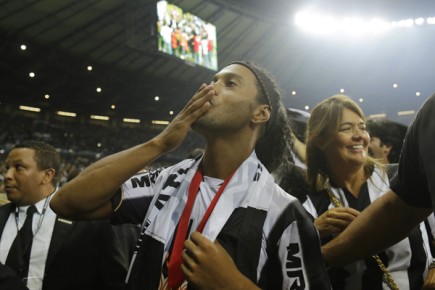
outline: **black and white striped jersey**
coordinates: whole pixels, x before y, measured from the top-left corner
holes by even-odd
[[[299,201],[278,187],[269,173],[253,153],[236,172],[218,202],[203,232],[211,240],[218,240],[231,256],[241,272],[263,289],[331,289],[320,251],[320,242],[314,226]],[[166,169],[135,175],[122,186],[122,201],[114,199],[114,204],[117,208],[113,218],[114,222],[144,223],[128,278],[130,289],[160,289],[166,278],[166,260],[171,251],[173,236],[178,221],[177,214],[183,209],[187,186],[191,179],[192,172],[200,160],[187,160]],[[205,207],[195,205],[191,217],[191,231],[195,230],[196,217],[200,216]],[[211,190],[205,184],[200,186],[199,195]],[[205,197],[201,203],[210,199]]]

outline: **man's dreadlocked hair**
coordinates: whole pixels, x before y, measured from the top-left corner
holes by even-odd
[[[255,150],[258,158],[265,166],[269,172],[275,171],[282,163],[286,163],[292,159],[290,151],[292,140],[291,128],[285,108],[281,101],[281,95],[277,85],[272,75],[264,69],[254,63],[242,61],[238,61],[230,64],[238,64],[246,67],[253,73],[257,81],[258,98],[260,103],[269,105],[270,109],[270,118],[268,122],[263,128],[262,132],[256,143]]]

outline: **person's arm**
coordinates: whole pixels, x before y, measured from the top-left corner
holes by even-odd
[[[121,185],[130,177],[145,167],[158,157],[165,153],[175,149],[185,138],[192,124],[208,110],[210,106],[210,100],[214,94],[213,87],[203,84],[199,90],[192,98],[184,108],[165,129],[158,135],[149,141],[145,143],[101,159],[88,167],[75,178],[61,187],[51,200],[50,206],[59,215],[67,218],[76,219],[95,219],[108,217],[113,212],[111,201],[112,196]]]
[[[342,233],[329,243],[322,247],[322,253],[327,264],[331,266],[339,266],[369,256],[398,242],[409,234],[410,230],[421,222],[432,212],[432,208],[419,208],[408,205],[397,195],[393,191],[389,190],[388,192],[375,201],[363,211],[355,219]]]
[[[195,289],[202,290],[218,290],[222,289],[235,290],[255,290],[260,289],[251,281],[240,272],[232,259],[223,247],[215,240],[215,244],[198,232],[193,232],[189,240],[185,241],[185,250],[182,254],[183,263],[181,268],[189,284],[193,285]]]
[[[422,288],[422,290],[431,290],[435,289],[435,269],[433,266],[433,262],[432,264],[428,270],[428,274],[425,280],[424,284]]]

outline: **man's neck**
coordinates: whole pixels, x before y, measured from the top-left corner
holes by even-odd
[[[24,204],[19,204],[19,206],[22,206],[33,205],[37,203],[51,195],[55,190],[56,188],[53,186],[52,186],[45,188],[45,189],[33,198],[30,200],[29,200]]]
[[[216,177],[214,178],[225,179],[233,173],[251,154],[254,149],[253,147],[244,146],[241,144],[237,145],[223,142],[213,142],[212,144],[208,144],[206,149],[202,163],[202,168],[205,176]]]

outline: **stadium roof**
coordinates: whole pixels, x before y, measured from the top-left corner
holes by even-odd
[[[154,22],[155,1],[143,0],[7,0],[0,3],[0,35],[2,39],[0,63],[2,70],[0,97],[1,105],[22,105],[35,106],[52,111],[59,110],[81,114],[96,114],[152,120],[169,120],[174,117],[169,112],[178,112],[201,83],[210,79],[214,71],[157,52]],[[294,24],[294,15],[309,6],[338,15],[358,14],[362,17],[382,17],[390,21],[435,16],[435,2],[430,0],[419,1],[391,0],[326,1],[246,0],[179,0],[170,2],[216,26],[219,69],[232,60],[247,59],[257,62],[275,74],[284,93],[283,98],[285,106],[303,110],[311,108],[322,99],[343,91],[360,103],[367,115],[383,114],[390,119],[407,124],[413,117],[412,110],[417,110],[428,95],[435,91],[435,59],[433,51],[435,44],[435,25],[425,25],[395,30],[378,37],[369,36],[355,39],[343,34],[332,37],[307,34]],[[401,111],[411,111],[410,115],[397,115]],[[26,44],[27,50],[19,49],[22,44]],[[29,72],[35,72],[35,77],[29,78]],[[86,69],[92,65],[92,72]]]

